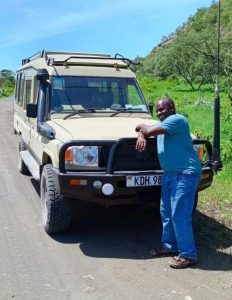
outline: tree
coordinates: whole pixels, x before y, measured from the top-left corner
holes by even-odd
[[[14,72],[10,70],[4,69],[0,71],[0,82],[1,86],[3,86],[7,84],[11,86],[15,84],[15,79]]]
[[[196,90],[200,89],[203,83],[215,83],[215,79],[217,63],[217,40],[218,18],[218,3],[214,2],[210,8],[204,8],[198,9],[197,13],[189,18],[186,23],[177,28],[176,32],[166,37],[162,38],[161,42],[155,47],[149,55],[141,59],[143,66],[138,68],[138,72],[155,76],[162,79],[171,78],[179,78],[185,81],[191,88]],[[220,49],[220,75],[226,84],[227,91],[232,105],[232,18],[232,9],[231,0],[223,0],[221,7],[221,26]]]
[[[9,92],[10,95],[13,91],[15,84],[15,77],[13,71],[5,69],[1,70],[0,71],[0,96],[7,96],[8,94],[9,91],[10,93]],[[7,90],[7,93],[5,93],[5,90]]]

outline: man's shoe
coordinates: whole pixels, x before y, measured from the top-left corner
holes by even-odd
[[[158,257],[173,256],[179,253],[175,252],[172,252],[167,250],[161,246],[159,246],[154,249],[150,251],[150,254],[153,256]]]
[[[190,266],[195,265],[197,263],[197,259],[191,259],[179,256],[174,256],[172,260],[171,260],[169,265],[170,265],[171,268],[177,269],[181,269],[186,268]]]

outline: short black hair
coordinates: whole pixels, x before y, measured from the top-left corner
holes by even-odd
[[[174,99],[172,99],[169,97],[166,96],[160,100],[165,102],[164,103],[168,105],[168,107],[174,110],[175,112],[175,104],[173,100]]]

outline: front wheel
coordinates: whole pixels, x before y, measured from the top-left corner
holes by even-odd
[[[47,233],[58,233],[67,231],[70,225],[71,221],[71,213],[69,208],[65,202],[64,198],[59,192],[54,179],[52,169],[52,165],[49,164],[44,166],[41,178],[40,185],[40,192],[42,211],[42,216],[43,224],[44,228]]]

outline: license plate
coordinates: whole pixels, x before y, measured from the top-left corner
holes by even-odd
[[[128,187],[145,186],[160,186],[162,183],[162,175],[141,175],[137,176],[127,176],[126,185]]]

